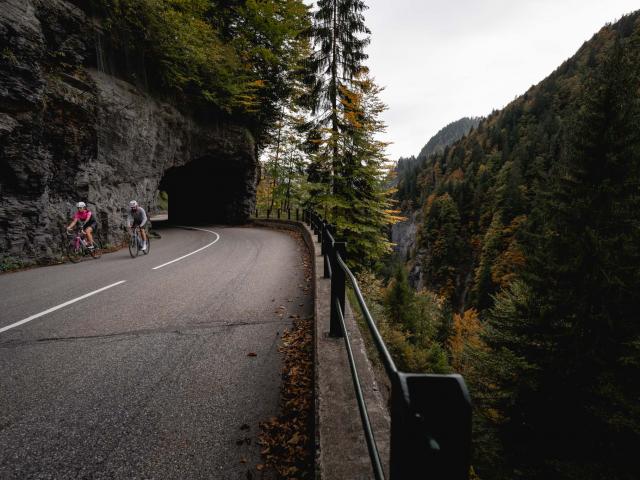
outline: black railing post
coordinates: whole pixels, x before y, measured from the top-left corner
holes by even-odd
[[[296,208],[296,218],[295,216],[296,221],[299,221],[299,210],[300,209]]]
[[[255,217],[258,218],[259,216],[259,211],[257,207],[255,210]]]
[[[331,251],[331,299],[330,322],[330,336],[335,337],[343,337],[344,333],[342,330],[338,310],[334,303],[337,298],[343,313],[344,311],[346,316],[345,304],[345,273],[342,268],[338,263],[337,258],[338,253],[344,262],[346,259],[346,242],[334,242]]]
[[[321,255],[326,255],[327,253],[328,242],[327,241],[328,238],[327,233],[327,224],[326,220],[323,220],[322,225],[322,234],[321,251]]]
[[[471,436],[471,405],[467,389],[460,375],[442,375],[408,374],[397,372],[395,378],[391,378],[392,385],[391,402],[391,444],[390,479],[395,480],[415,477],[415,472],[425,472],[425,477],[446,480],[467,480],[469,475]]]
[[[323,227],[322,221],[321,221],[320,217],[316,215],[317,231],[317,241],[320,242],[322,241]]]
[[[290,220],[291,220],[291,210],[289,207],[287,210],[287,219]]]
[[[280,219],[281,211],[281,210],[279,207],[277,210],[277,219]]]
[[[332,257],[333,244],[332,238],[329,233],[329,229],[328,225],[326,221],[324,221],[324,229],[322,247],[322,252],[324,262],[323,263],[324,268],[323,273],[324,278],[331,278],[331,273],[330,264]]]
[[[271,214],[271,209],[267,209],[267,219],[269,219]]]

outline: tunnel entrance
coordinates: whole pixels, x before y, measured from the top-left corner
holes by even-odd
[[[202,157],[180,167],[173,167],[166,171],[159,185],[159,190],[168,193],[168,218],[171,223],[194,224],[228,223],[233,224],[241,223],[247,220],[255,202],[255,188],[251,181],[252,175],[243,164],[222,161],[209,157]]]

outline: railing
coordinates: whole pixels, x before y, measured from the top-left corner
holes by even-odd
[[[344,338],[363,428],[375,478],[384,479],[385,475],[361,386],[345,321],[345,301],[346,279],[350,283],[357,300],[358,305],[369,329],[391,384],[391,444],[389,476],[391,480],[408,479],[467,480],[469,475],[471,435],[471,407],[469,395],[464,381],[460,375],[438,375],[405,373],[398,370],[378,330],[366,304],[355,277],[346,264],[346,242],[335,241],[336,229],[313,211],[305,210],[302,217],[311,227],[321,243],[321,251],[324,256],[324,277],[331,279],[330,336]]]
[[[261,213],[263,213],[265,218],[269,219],[273,218],[278,219],[283,219],[300,221],[303,211],[299,208],[276,208],[272,209],[266,208],[260,209],[256,207],[254,212],[255,218],[259,218]]]

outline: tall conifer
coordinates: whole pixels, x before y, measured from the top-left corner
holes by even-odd
[[[367,8],[363,0],[319,0],[317,9],[314,14],[313,36],[316,49],[309,62],[309,66],[313,83],[312,90],[312,112],[316,117],[316,125],[328,127],[328,144],[330,152],[330,159],[334,173],[339,156],[339,138],[341,130],[339,117],[340,89],[344,87],[350,87],[355,76],[363,68],[363,62],[369,57],[363,51],[369,43],[369,31],[364,22],[363,11]]]

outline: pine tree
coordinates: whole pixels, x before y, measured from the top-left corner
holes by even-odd
[[[386,300],[387,314],[392,321],[403,326],[408,326],[410,317],[410,311],[415,300],[415,293],[409,284],[406,271],[404,267],[399,265],[396,269],[391,283],[387,292]]]
[[[380,89],[368,75],[368,69],[362,64],[367,57],[363,50],[369,42],[369,32],[364,22],[363,12],[367,7],[362,0],[320,0],[314,16],[314,42],[316,49],[309,62],[309,78],[311,84],[310,103],[313,119],[309,124],[311,136],[309,143],[313,152],[309,173],[309,181],[317,183],[312,188],[312,203],[338,228],[338,235],[347,242],[349,262],[352,267],[373,267],[391,248],[386,229],[394,220],[394,212],[391,207],[390,192],[385,187],[385,180],[388,170],[384,151],[386,144],[377,138],[386,129],[379,117],[386,107],[379,99]]]
[[[326,142],[329,148],[329,158],[333,174],[339,161],[339,141],[341,130],[339,115],[340,105],[340,92],[343,87],[351,87],[353,79],[363,69],[363,63],[368,57],[363,51],[369,43],[369,31],[364,22],[363,11],[367,8],[363,0],[319,0],[317,9],[313,16],[314,20],[313,35],[316,49],[309,62],[310,77],[312,84],[312,114],[317,116],[316,125],[327,127]]]

